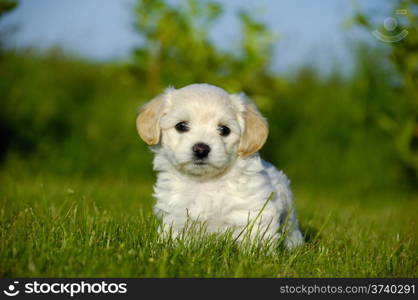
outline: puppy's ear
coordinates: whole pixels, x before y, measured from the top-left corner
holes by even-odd
[[[239,95],[233,95],[234,98],[239,97],[243,106],[244,111],[242,112],[244,121],[244,130],[241,136],[240,142],[238,148],[238,154],[243,157],[248,156],[258,151],[264,144],[268,136],[268,125],[266,120],[256,108],[249,100],[245,95],[241,94]]]
[[[159,143],[160,137],[160,127],[159,122],[163,112],[164,101],[164,95],[162,94],[152,99],[142,107],[136,120],[136,125],[139,136],[149,145],[155,145]]]

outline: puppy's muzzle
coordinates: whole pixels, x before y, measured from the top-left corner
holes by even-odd
[[[194,157],[198,159],[202,159],[206,158],[209,154],[211,150],[210,146],[204,143],[195,143],[197,144],[193,145],[192,149]]]

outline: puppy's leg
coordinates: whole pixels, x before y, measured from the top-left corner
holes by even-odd
[[[284,241],[285,247],[289,250],[291,250],[303,244],[303,237],[298,226],[298,222],[297,220],[295,211],[294,210],[290,212],[284,225],[285,240]]]

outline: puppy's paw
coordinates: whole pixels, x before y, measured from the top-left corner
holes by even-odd
[[[295,230],[291,232],[290,232],[286,238],[285,239],[284,243],[287,250],[293,250],[298,247],[304,244],[303,236],[302,235],[300,231],[301,230]]]

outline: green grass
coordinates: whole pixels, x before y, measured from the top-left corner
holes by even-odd
[[[301,227],[307,241],[306,245],[293,252],[288,252],[278,247],[272,252],[264,247],[237,246],[228,235],[204,237],[197,235],[187,243],[172,241],[159,235],[157,231],[158,221],[152,216],[152,181],[132,181],[124,180],[72,179],[38,175],[33,177],[17,175],[9,171],[2,171],[0,178],[0,277],[56,276],[61,277],[97,276],[112,277],[343,277],[414,277],[418,275],[416,214],[418,206],[416,196],[393,194],[380,195],[371,193],[348,198],[347,191],[304,191],[295,186],[295,195]]]

